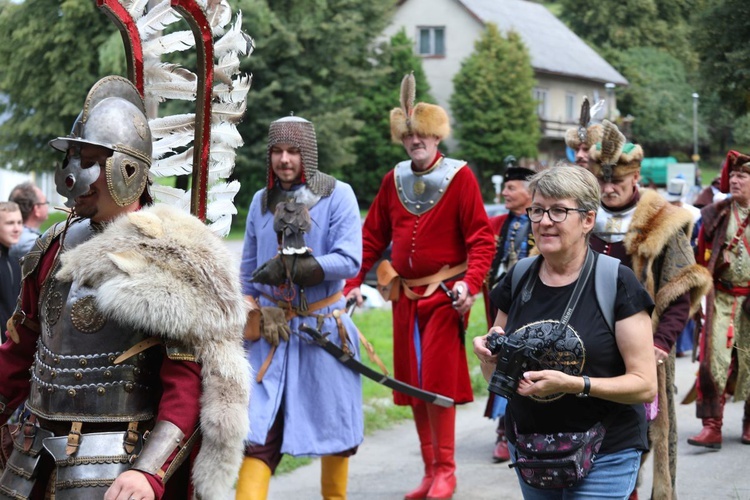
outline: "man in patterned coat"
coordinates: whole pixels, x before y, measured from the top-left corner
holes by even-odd
[[[601,141],[589,150],[589,169],[599,178],[602,198],[590,244],[594,250],[617,258],[633,270],[656,304],[652,317],[659,389],[658,396],[658,414],[649,427],[649,435],[654,455],[653,499],[672,499],[675,494],[676,458],[677,454],[675,409],[674,404],[674,345],[690,316],[699,308],[701,299],[711,287],[710,277],[704,268],[696,264],[690,243],[693,221],[690,213],[672,205],[654,191],[638,189],[643,152],[640,146],[628,142],[614,124],[604,120]],[[638,498],[635,490],[632,498]]]
[[[730,197],[701,209],[703,223],[698,240],[698,258],[712,274],[714,287],[706,299],[706,321],[700,339],[700,361],[697,385],[697,416],[702,419],[703,429],[699,434],[688,439],[689,444],[717,449],[721,448],[724,405],[727,397],[733,395],[735,401],[745,402],[741,442],[750,445],[750,323],[748,301],[750,294],[750,246],[748,242],[750,214],[750,156],[730,150],[723,168],[720,187],[722,191],[732,193]]]
[[[414,104],[413,76],[407,75],[402,84],[402,107],[391,110],[391,134],[393,141],[402,143],[410,159],[400,163],[386,174],[363,225],[363,265],[358,275],[347,282],[348,296],[363,302],[359,288],[366,274],[392,241],[392,262],[379,269],[379,287],[383,275],[389,276],[390,296],[393,301],[394,369],[396,378],[412,385],[450,397],[458,404],[473,401],[464,343],[464,330],[475,294],[479,293],[494,254],[494,241],[475,176],[465,162],[444,157],[438,150],[439,144],[450,132],[448,116],[440,106],[423,103]],[[406,498],[451,498],[456,486],[454,453],[455,407],[443,408],[394,392],[395,404],[412,406],[425,468],[424,478],[415,490],[407,494]]]

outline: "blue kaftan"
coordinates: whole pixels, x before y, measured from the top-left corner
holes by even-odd
[[[278,412],[282,410],[284,421],[282,453],[293,455],[327,455],[349,450],[363,441],[362,397],[360,376],[343,365],[317,345],[308,343],[297,335],[301,323],[316,327],[316,318],[295,317],[290,322],[292,333],[288,342],[282,340],[260,384],[253,378],[249,412],[251,427],[248,439],[253,444],[264,444]],[[322,300],[342,290],[346,279],[355,276],[360,269],[362,252],[361,220],[355,195],[348,184],[337,181],[331,196],[320,199],[310,210],[312,228],[304,238],[325,273],[324,283],[304,289],[308,304]],[[254,296],[261,306],[274,305],[265,295],[281,298],[279,288],[249,282],[254,270],[278,253],[277,236],[273,228],[273,215],[272,211],[261,212],[261,190],[254,195],[248,214],[241,266],[242,293]],[[262,339],[245,343],[250,364],[257,370],[266,358],[272,346]],[[359,344],[357,332],[348,315],[344,314],[341,319],[346,327],[351,343],[351,349],[359,360]],[[328,339],[340,346],[340,340],[335,318],[326,318],[322,331],[330,333]],[[342,298],[334,305],[318,310],[314,314],[329,314],[335,309],[343,309],[346,301]],[[295,286],[294,308],[299,304],[299,288]]]

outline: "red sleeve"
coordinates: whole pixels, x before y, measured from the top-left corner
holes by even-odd
[[[654,344],[658,347],[666,352],[670,352],[676,341],[689,319],[690,303],[690,292],[687,292],[681,296],[676,298],[661,314],[657,328],[654,334]]]
[[[198,363],[192,362],[171,360],[165,356],[160,373],[163,391],[157,416],[157,421],[166,420],[178,426],[185,436],[185,441],[189,438],[197,427],[199,421],[201,386],[201,368]],[[164,494],[165,485],[158,476],[145,474],[153,489],[157,499],[161,499]],[[176,456],[176,450],[170,456],[161,469],[166,471]]]
[[[495,251],[495,240],[489,222],[476,178],[470,168],[466,166],[457,173],[457,177],[453,182],[458,182],[462,189],[460,212],[461,225],[467,250],[468,269],[464,279],[473,295],[479,292],[489,270]]]
[[[353,288],[361,286],[367,273],[381,257],[392,240],[392,225],[389,214],[390,194],[395,184],[393,169],[384,176],[379,190],[369,210],[363,226],[363,254],[362,263],[359,273],[354,277],[346,281],[344,289],[345,295]]]

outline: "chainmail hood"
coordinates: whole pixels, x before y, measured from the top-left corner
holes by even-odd
[[[335,178],[318,170],[317,140],[313,124],[309,121],[303,118],[295,116],[288,116],[272,122],[269,128],[267,150],[267,183],[266,190],[263,194],[262,211],[265,212],[268,208],[268,193],[275,185],[276,179],[271,166],[271,150],[274,145],[282,143],[291,144],[299,148],[302,161],[303,181],[311,192],[321,197],[326,197],[331,194],[335,186]]]

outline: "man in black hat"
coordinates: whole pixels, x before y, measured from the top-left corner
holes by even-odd
[[[489,292],[517,261],[528,256],[534,242],[529,219],[525,211],[531,204],[531,194],[528,187],[528,180],[535,172],[527,168],[518,166],[516,158],[510,155],[503,160],[506,167],[504,176],[502,193],[508,213],[490,218],[490,224],[496,239],[496,251],[484,289],[485,308],[487,316],[488,328],[492,327],[497,311],[489,300]],[[510,460],[504,428],[504,413],[506,400],[491,393],[485,411],[485,416],[492,419],[499,418],[496,447],[493,452],[493,460],[498,463]]]

